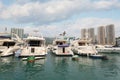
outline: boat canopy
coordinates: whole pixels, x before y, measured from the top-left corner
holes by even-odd
[[[90,43],[90,41],[88,40],[79,40],[78,43],[79,46],[82,46]]]
[[[69,44],[64,44],[62,45],[58,45],[58,47],[69,47]]]

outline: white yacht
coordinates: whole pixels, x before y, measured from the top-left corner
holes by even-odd
[[[114,47],[110,46],[106,45],[108,46],[104,45],[96,45],[96,50],[100,53],[120,53],[120,47]]]
[[[0,34],[0,56],[2,57],[11,56],[9,55],[14,55],[14,52],[19,49],[20,49],[19,43],[18,43],[16,39],[16,41],[10,38],[12,37],[8,36],[10,34],[6,33],[2,34],[4,33]],[[16,36],[16,35],[15,34],[15,36]]]
[[[62,37],[57,37],[53,42],[52,51],[55,55],[60,56],[72,56],[73,54],[73,53],[67,39],[64,38],[64,36],[60,36]]]
[[[22,48],[24,49],[21,49],[21,53],[20,53],[19,57],[23,57],[34,56],[36,57],[41,56],[45,56],[47,53],[45,45],[45,38],[44,40],[43,36],[28,36],[25,41],[26,45]]]
[[[74,40],[71,44],[71,48],[74,53],[80,55],[84,56],[88,56],[93,55],[97,53],[97,50],[94,48],[96,47],[90,44],[90,40],[84,39],[77,39],[79,40]]]

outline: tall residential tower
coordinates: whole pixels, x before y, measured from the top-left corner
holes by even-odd
[[[87,35],[87,29],[81,29],[81,39],[86,39]]]
[[[94,44],[95,44],[95,35],[94,28],[89,28],[88,31],[88,38],[91,39],[91,43]]]
[[[103,45],[105,45],[105,30],[104,26],[100,26],[99,28],[98,26],[98,36],[97,34],[98,39],[97,40],[98,44]]]
[[[11,33],[12,38],[16,37],[12,34],[13,33],[14,33],[18,35],[21,39],[23,39],[24,33],[24,29],[18,28],[11,28]]]
[[[107,45],[115,45],[116,44],[115,37],[115,32],[114,25],[112,24],[108,25],[106,27],[106,41]]]

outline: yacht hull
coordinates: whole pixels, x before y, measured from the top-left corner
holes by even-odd
[[[26,57],[33,56],[37,57],[42,56],[46,56],[47,53],[45,48],[41,47],[27,47],[23,49],[22,49],[20,54],[19,57]],[[34,48],[34,53],[33,51]]]
[[[102,59],[107,60],[108,59],[107,56],[101,55],[91,55],[88,57],[95,59]]]
[[[73,56],[74,55],[71,49],[69,48],[71,47],[57,47],[59,46],[55,47],[52,49],[52,53],[53,53],[57,56]]]

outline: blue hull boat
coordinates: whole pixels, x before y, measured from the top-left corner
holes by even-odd
[[[107,56],[97,54],[95,55],[91,55],[88,57],[95,59],[102,59],[107,60],[108,59]]]

